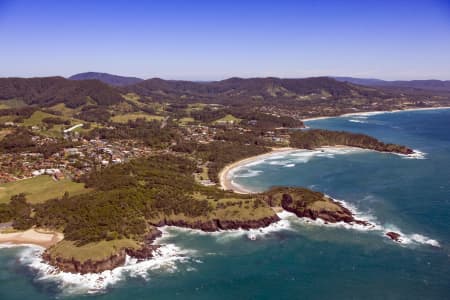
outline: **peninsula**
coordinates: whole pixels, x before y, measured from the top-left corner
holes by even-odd
[[[145,158],[135,159],[128,162],[93,171],[84,178],[83,182],[90,191],[76,196],[64,196],[33,205],[28,203],[24,194],[13,197],[10,203],[2,206],[3,216],[8,211],[15,227],[23,229],[31,227],[44,228],[55,230],[62,228],[65,236],[57,235],[59,239],[37,244],[49,247],[42,256],[46,261],[64,271],[80,273],[100,272],[124,265],[126,255],[141,259],[150,259],[159,246],[154,244],[154,240],[162,234],[157,228],[166,225],[191,228],[209,232],[224,230],[262,228],[280,220],[276,212],[281,208],[303,218],[308,218],[312,220],[321,219],[327,223],[342,222],[367,226],[372,224],[355,218],[352,212],[336,201],[321,193],[302,188],[290,188],[278,187],[262,193],[247,194],[221,190],[213,186],[204,186],[195,181],[196,168],[195,154],[190,155],[170,154],[156,154]],[[359,135],[340,133],[338,137],[348,136],[343,141],[353,145],[355,137],[362,141],[358,146],[363,146],[366,140]],[[223,185],[226,174],[230,169],[226,167],[219,176]],[[367,146],[383,144],[371,137]],[[389,151],[408,148],[400,146],[388,146]],[[274,149],[275,152],[288,151],[293,148]],[[320,132],[332,136],[334,141],[336,136],[327,131]],[[16,236],[11,236],[11,241],[15,241]],[[300,136],[295,141],[304,139]]]

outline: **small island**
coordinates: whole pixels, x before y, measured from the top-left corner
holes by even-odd
[[[280,220],[277,212],[284,210],[294,213],[298,218],[320,219],[327,223],[344,223],[371,226],[368,222],[357,219],[351,211],[338,202],[322,193],[304,188],[276,187],[262,193],[238,193],[200,184],[196,177],[198,166],[195,158],[201,151],[189,155],[182,153],[157,154],[93,171],[81,179],[88,191],[71,196],[67,192],[61,197],[30,205],[25,194],[14,195],[9,203],[0,205],[1,222],[10,221],[15,229],[42,228],[65,234],[50,244],[42,256],[45,261],[63,271],[83,274],[110,270],[124,264],[127,255],[142,260],[151,259],[159,246],[154,240],[162,235],[158,227],[168,225],[196,229],[208,232],[238,229],[252,229],[265,227]],[[323,130],[293,131],[290,145],[294,147],[312,148],[328,145],[343,145],[404,154],[412,153],[412,149],[402,146],[382,143],[375,139],[364,135]],[[224,168],[229,162],[245,156],[242,146],[216,160],[215,170],[219,169],[223,172],[214,173],[212,177],[217,183],[231,167]],[[390,232],[389,237],[398,242],[401,236]],[[268,147],[255,147],[262,152],[271,153]]]

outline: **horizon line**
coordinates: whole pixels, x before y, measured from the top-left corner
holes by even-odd
[[[268,76],[225,76],[220,79],[192,79],[172,78],[155,76],[149,77],[144,77],[133,75],[121,75],[112,73],[95,71],[87,71],[73,74],[68,76],[60,75],[24,76],[0,76],[0,78],[20,78],[24,79],[41,78],[61,77],[70,80],[70,77],[81,74],[89,73],[93,73],[109,75],[123,77],[134,78],[142,80],[159,79],[170,81],[180,81],[203,82],[213,82],[226,80],[234,78],[239,79],[263,79],[267,78],[286,79],[296,79],[319,78],[321,77],[334,79],[339,78],[347,78],[369,80],[376,80],[389,82],[402,81],[450,81],[450,79],[439,79],[431,77],[426,78],[422,79],[383,79],[380,77],[359,77],[356,75],[318,75],[304,76],[294,77]]]

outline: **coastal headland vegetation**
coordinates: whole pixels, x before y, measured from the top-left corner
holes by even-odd
[[[349,210],[322,193],[301,188],[276,187],[263,193],[241,194],[221,189],[219,174],[226,166],[240,160],[270,152],[274,148],[287,147],[307,149],[338,145],[405,154],[413,153],[412,149],[400,145],[388,144],[366,135],[353,133],[306,129],[302,120],[309,117],[328,116],[365,111],[444,106],[450,104],[449,94],[422,91],[419,96],[409,91],[401,92],[357,85],[325,77],[298,79],[258,78],[246,79],[236,78],[206,83],[152,79],[114,86],[98,80],[71,80],[60,77],[44,78],[0,78],[0,223],[9,224],[13,230],[41,229],[64,233],[64,239],[46,250],[44,257],[49,263],[71,272],[99,272],[123,264],[126,254],[143,259],[151,257],[156,246],[153,241],[161,234],[157,227],[169,225],[209,231],[258,228],[267,226],[279,220],[274,208],[280,208],[310,219],[320,218],[328,222],[358,222]]]

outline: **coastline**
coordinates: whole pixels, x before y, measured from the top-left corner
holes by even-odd
[[[62,240],[65,236],[61,233],[55,232],[47,232],[41,231],[34,229],[27,229],[29,230],[7,233],[0,233],[0,245],[4,244],[9,245],[36,245],[44,248],[48,248]]]
[[[372,115],[388,113],[395,113],[399,112],[416,111],[437,110],[446,109],[450,109],[450,106],[439,106],[435,107],[415,108],[402,109],[400,110],[375,111],[364,111],[351,113],[347,113],[335,116],[328,116],[314,117],[302,119],[303,122],[313,121],[340,117],[349,117],[359,115]]]
[[[231,190],[236,193],[241,194],[250,194],[255,192],[247,189],[233,182],[232,178],[231,180],[232,171],[240,167],[258,160],[266,158],[277,153],[288,152],[299,150],[305,150],[291,147],[284,147],[282,148],[272,148],[273,150],[269,152],[259,155],[251,157],[236,161],[225,166],[219,173],[219,179],[220,187],[224,190]],[[450,109],[450,107],[443,106],[441,107],[437,107],[415,108],[400,110],[384,111],[374,111],[362,112],[348,113],[337,116],[326,116],[303,119],[301,121],[310,121],[341,117],[345,117],[357,115],[370,115],[401,112],[408,111],[418,111],[433,110]],[[343,147],[348,148],[352,148],[354,147],[342,146],[333,146],[341,149]],[[327,148],[328,146],[322,147]]]
[[[282,153],[283,154],[287,154],[295,151],[299,151],[306,150],[304,151],[334,150],[332,149],[339,150],[345,149],[349,150],[370,151],[375,151],[381,153],[389,153],[402,156],[413,158],[419,158],[425,154],[417,150],[412,150],[415,152],[411,154],[402,154],[390,152],[386,152],[343,145],[336,145],[334,146],[323,146],[318,148],[312,149],[306,149],[290,147],[278,148],[272,148],[273,150],[269,152],[240,160],[234,162],[227,165],[220,171],[219,176],[219,180],[220,188],[224,190],[230,190],[236,193],[241,194],[248,194],[257,193],[257,192],[247,189],[236,183],[232,179],[233,171],[241,167],[260,160],[271,157],[273,155]]]
[[[233,171],[241,167],[259,160],[271,157],[272,155],[279,154],[287,154],[296,151],[308,150],[310,149],[305,149],[290,147],[284,147],[280,148],[272,148],[272,151],[262,154],[250,157],[236,161],[225,166],[219,173],[219,178],[220,188],[224,190],[230,190],[236,193],[241,194],[248,194],[257,193],[257,192],[247,189],[235,183],[232,179]],[[362,150],[360,148],[342,145],[337,145],[335,146],[324,146],[312,150],[337,149]]]
[[[229,164],[224,167],[219,173],[219,179],[220,187],[224,190],[231,190],[236,193],[241,194],[250,194],[254,192],[236,184],[232,181],[230,172],[242,166],[255,161],[266,158],[278,153],[290,152],[298,149],[290,147],[283,147],[281,148],[272,148],[272,151],[262,154],[255,156],[249,157]]]

